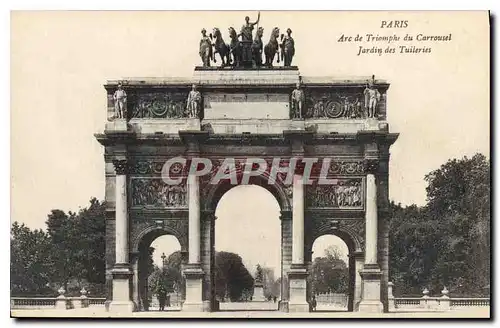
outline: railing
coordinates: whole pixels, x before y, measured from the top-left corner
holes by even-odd
[[[98,298],[76,297],[49,297],[11,297],[11,309],[49,309],[53,308],[64,309],[71,309],[91,307],[104,307],[105,305],[106,298]]]
[[[104,306],[106,301],[106,298],[87,298],[87,301],[88,307],[95,306]]]
[[[488,298],[450,298],[451,307],[467,307],[486,306],[490,306],[490,299]]]
[[[18,297],[11,297],[11,309],[18,309],[25,308],[36,309],[53,308],[56,306],[56,302],[57,298],[53,297],[54,298],[36,297],[38,298]]]
[[[429,297],[429,290],[424,288],[422,297],[394,297],[392,292],[393,288],[393,284],[389,281],[388,292],[389,310],[404,310],[406,309],[411,310],[422,309],[428,311],[447,311],[457,309],[480,307],[490,307],[490,298],[465,297],[454,297],[450,298],[448,289],[444,287],[440,297]]]
[[[421,298],[396,298],[394,299],[396,308],[401,307],[416,307],[420,306],[421,302]]]

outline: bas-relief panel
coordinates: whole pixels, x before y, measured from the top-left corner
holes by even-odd
[[[358,209],[362,210],[364,207],[364,186],[362,178],[340,178],[338,179],[331,179],[333,184],[325,185],[314,184],[306,186],[306,206],[309,208],[327,208],[350,209]]]
[[[350,119],[363,119],[369,117],[368,104],[366,89],[360,88],[349,90],[349,89],[313,88],[310,89],[306,88],[305,93],[305,110],[304,117],[309,118]],[[375,113],[377,119],[385,119],[385,108],[386,92],[381,90],[380,99],[376,104]]]
[[[187,91],[172,91],[154,91],[131,93],[128,97],[129,106],[128,107],[130,112],[129,116],[132,118],[179,118],[188,117],[187,108],[187,100],[189,92]]]
[[[131,201],[131,208],[187,208],[187,187],[184,179],[179,185],[168,185],[160,178],[144,178],[134,177],[130,179]]]

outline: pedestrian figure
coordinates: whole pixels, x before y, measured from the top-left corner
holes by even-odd
[[[158,290],[158,296],[157,296],[159,303],[159,309],[160,311],[164,311],[166,301],[167,297],[167,293],[165,288],[164,288],[161,284]]]

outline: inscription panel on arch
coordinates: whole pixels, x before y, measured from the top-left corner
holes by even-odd
[[[364,179],[360,177],[358,178],[345,178],[331,179],[333,184],[314,184],[306,186],[306,206],[309,208],[330,208],[352,210],[364,210],[365,195],[364,184]]]

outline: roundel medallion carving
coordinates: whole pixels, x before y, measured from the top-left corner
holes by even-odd
[[[337,118],[342,116],[343,112],[343,108],[342,104],[336,101],[330,101],[325,104],[325,113],[327,117],[332,118]]]
[[[165,115],[167,111],[167,108],[165,99],[159,98],[155,98],[152,102],[151,111],[153,115],[157,117],[161,117]]]

